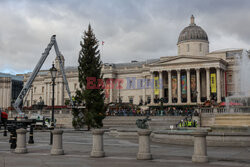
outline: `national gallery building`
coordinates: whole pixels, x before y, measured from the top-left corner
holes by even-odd
[[[194,105],[201,104],[208,100],[212,100],[218,103],[224,101],[226,97],[237,92],[237,88],[234,84],[235,75],[237,75],[237,65],[236,58],[241,55],[243,49],[234,49],[209,52],[209,39],[207,34],[200,26],[196,25],[194,17],[191,15],[190,24],[181,31],[177,41],[178,53],[176,56],[167,56],[140,62],[134,61],[130,63],[108,64],[103,64],[103,69],[104,79],[120,79],[124,81],[122,84],[123,89],[118,89],[115,87],[112,89],[105,89],[105,103],[113,103],[118,102],[138,104],[145,106],[155,106],[160,105],[159,101],[162,101],[165,106],[169,106]],[[43,70],[38,75],[33,83],[33,87],[27,94],[24,104],[26,106],[30,106],[42,100],[47,105],[51,105],[52,92],[51,77],[48,70]],[[55,105],[65,105],[65,102],[69,100],[62,77],[59,73],[56,79],[55,98]],[[77,67],[66,67],[65,69],[67,78],[69,83],[69,88],[73,95],[77,88],[79,88]],[[30,73],[24,75],[24,84],[28,80]],[[56,68],[59,70],[58,60],[55,60]],[[152,80],[154,87],[149,86]]]

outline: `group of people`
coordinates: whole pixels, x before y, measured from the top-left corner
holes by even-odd
[[[139,108],[121,108],[115,109],[109,108],[106,112],[106,116],[197,116],[199,115],[197,111],[195,109],[191,108],[178,109],[174,107],[167,107],[169,108],[161,109],[153,109],[143,110]]]
[[[197,121],[196,120],[188,119],[187,118],[185,119],[180,121],[177,125],[177,127],[197,127]]]

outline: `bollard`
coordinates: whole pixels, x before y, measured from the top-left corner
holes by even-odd
[[[91,157],[97,158],[104,157],[105,155],[105,153],[103,149],[103,135],[105,131],[106,130],[100,129],[94,129],[93,131],[92,129],[93,141],[92,149],[91,153]]]
[[[33,133],[33,127],[34,126],[30,125],[30,130],[29,139],[28,143],[30,144],[34,144]]]
[[[4,131],[3,136],[7,136],[7,126],[5,121],[4,123]]]
[[[150,160],[152,159],[152,155],[150,151],[150,135],[152,131],[150,130],[144,129],[140,129],[142,130],[138,130],[139,142],[139,150],[137,154],[137,159],[140,160]]]
[[[27,153],[28,151],[27,152],[26,141],[26,134],[27,130],[26,130],[22,128],[23,129],[20,129],[16,130],[17,134],[17,146],[15,150],[15,153],[24,154],[22,153]]]
[[[11,130],[10,133],[9,143],[12,143],[13,132]]]
[[[209,132],[199,131],[201,132],[197,131],[199,132],[193,132],[194,140],[194,153],[192,157],[192,162],[208,162],[207,152],[206,143],[206,137],[208,133]]]
[[[52,131],[53,136],[53,140],[51,152],[51,155],[63,155],[64,153],[62,141],[62,138],[63,130],[59,130],[57,129]]]
[[[11,135],[10,133],[11,138],[10,140],[11,146],[10,144],[10,149],[15,149],[16,147],[17,134],[16,133],[16,128],[14,125],[11,129]]]

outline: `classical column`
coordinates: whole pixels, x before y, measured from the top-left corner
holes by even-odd
[[[168,103],[171,104],[172,102],[172,92],[171,79],[171,70],[166,71],[168,72]]]
[[[65,105],[64,102],[64,81],[62,81],[61,86],[61,105]]]
[[[4,106],[1,104],[3,104],[2,100],[3,102],[3,96],[4,98],[3,93],[2,83],[0,81],[0,106]]]
[[[151,83],[150,81],[151,85],[151,104],[154,104],[154,75],[152,71],[151,73]]]
[[[159,98],[162,98],[163,96],[163,72],[161,71],[159,71]]]
[[[221,70],[221,74],[222,88],[221,89],[222,93],[222,97],[225,97],[225,74],[224,70]]]
[[[3,106],[1,107],[6,108],[6,78],[4,78],[3,85]]]
[[[216,68],[216,72],[217,84],[217,103],[220,103],[221,101],[221,77],[220,68]]]
[[[51,82],[49,82],[48,85],[48,98],[47,105],[51,105],[51,98],[52,100],[51,93]]]
[[[191,91],[190,86],[190,69],[188,69],[186,70],[187,74],[187,103],[191,103],[191,92],[190,89]]]
[[[146,90],[147,84],[146,80],[147,82],[146,77],[145,75],[143,81],[144,82],[143,85],[143,104],[144,102],[143,106],[147,100],[146,97]]]
[[[197,88],[197,103],[200,103],[201,101],[201,97],[200,84],[200,70],[198,67],[196,70],[196,78],[197,82],[196,80],[197,86],[196,90]]]
[[[47,90],[47,85],[48,84],[44,83],[45,87],[44,85],[43,92],[44,90],[43,94],[43,98],[44,104],[47,104],[47,96],[46,98]]]
[[[181,80],[180,75],[180,71],[178,68],[177,73],[177,82],[178,94],[178,98],[177,103],[181,103]]]
[[[61,105],[61,92],[62,94],[61,89],[61,82],[58,82],[58,97],[57,95],[58,100],[56,101],[58,101],[58,105]]]
[[[109,99],[111,99],[109,101],[110,103],[113,102],[113,91],[112,86],[113,88],[112,84],[113,86],[113,78],[109,78],[109,83],[110,87],[109,85],[110,93],[109,97],[110,95]]]
[[[207,100],[210,100],[210,68],[206,68],[206,77],[207,85],[206,83],[207,89]]]
[[[6,105],[7,107],[11,106],[10,102],[11,103],[10,101],[11,97],[11,83],[9,79],[8,80],[6,87],[7,92],[6,95],[6,99],[7,97],[6,101]]]
[[[55,103],[56,101],[55,105],[59,105],[59,98],[60,100],[59,95],[60,91],[59,93],[60,87],[59,89],[60,84],[58,80],[56,87],[55,94],[56,92],[55,99]]]

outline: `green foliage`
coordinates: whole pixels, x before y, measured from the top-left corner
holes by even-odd
[[[102,64],[100,58],[100,54],[98,48],[98,41],[96,38],[90,25],[89,24],[88,30],[84,32],[84,37],[83,35],[82,40],[80,43],[81,49],[79,53],[78,64],[79,62],[78,71],[78,77],[80,89],[76,91],[75,101],[77,105],[81,105],[85,104],[86,108],[84,109],[74,109],[73,114],[74,118],[72,123],[74,127],[78,128],[83,126],[83,124],[87,125],[89,130],[91,127],[98,128],[103,127],[102,121],[105,117],[104,102],[104,94],[103,89],[87,89],[87,78],[92,77],[96,78],[96,82],[93,83],[97,86],[97,80],[104,78],[101,72]]]

